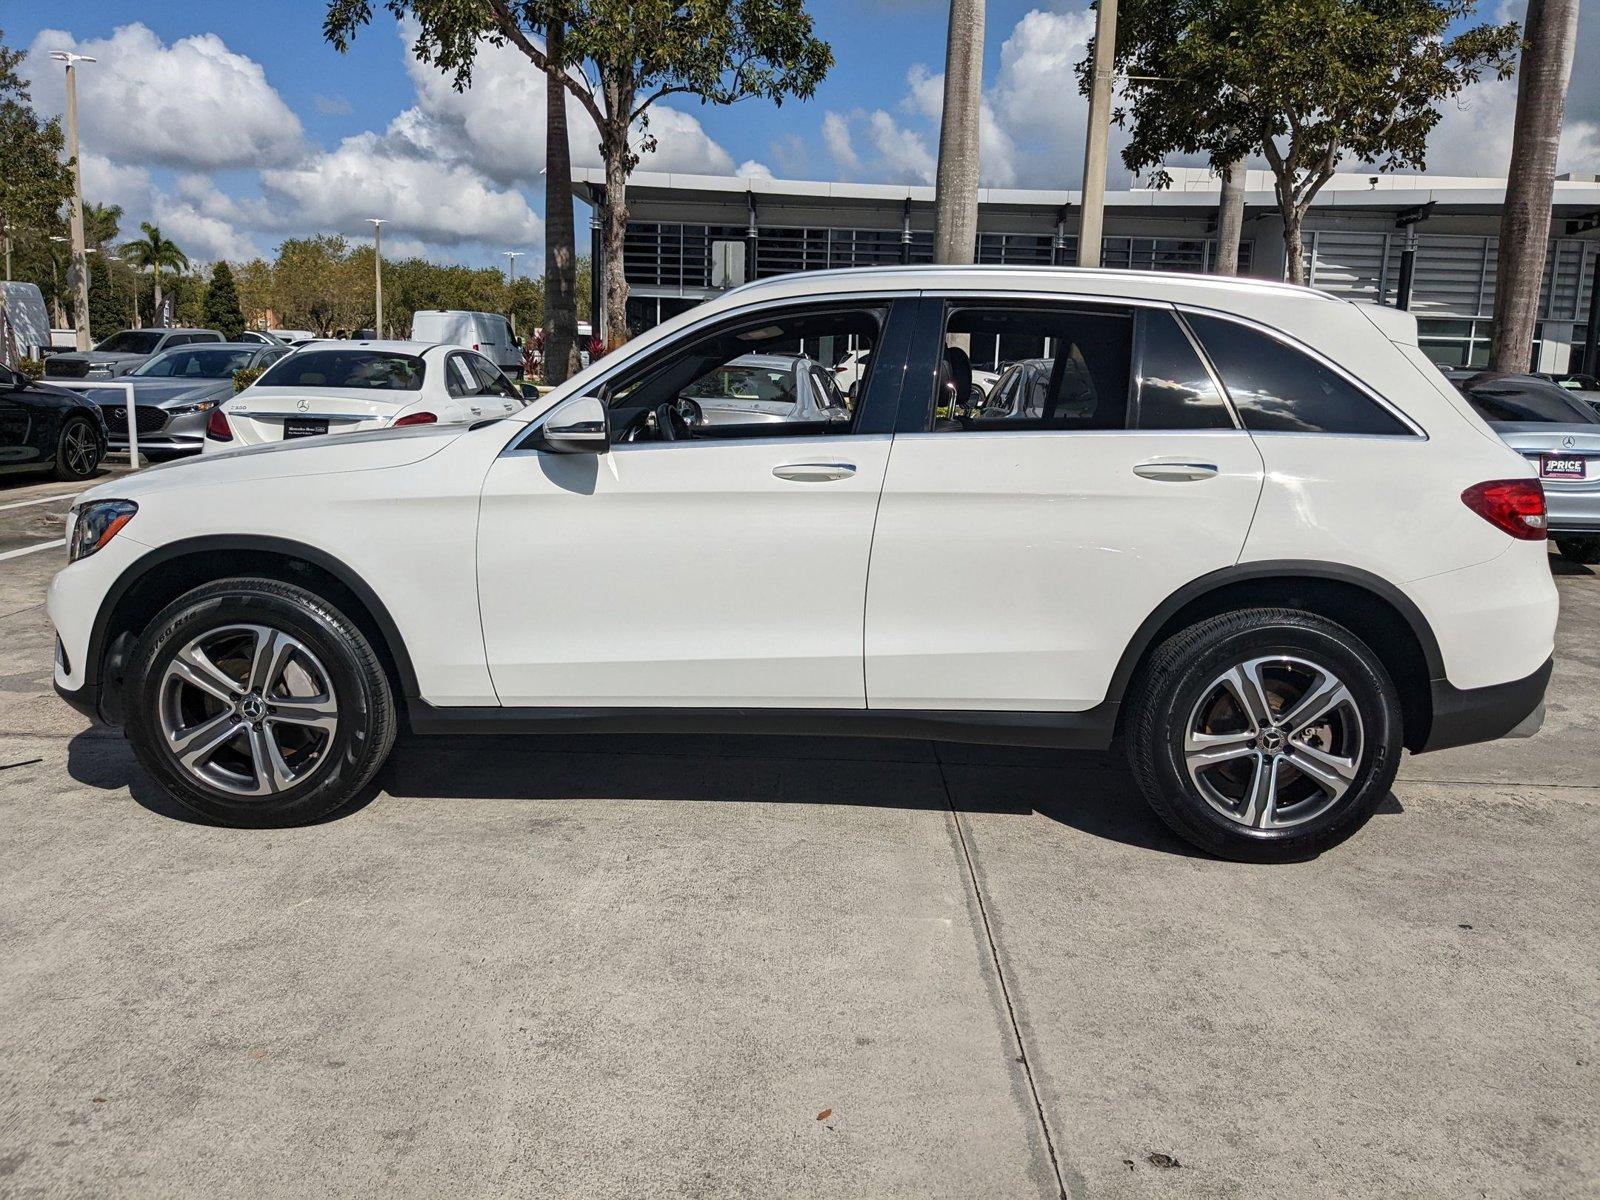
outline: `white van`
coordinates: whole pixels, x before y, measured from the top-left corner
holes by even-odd
[[[454,345],[478,351],[490,359],[508,375],[520,379],[523,374],[522,347],[507,318],[498,314],[456,310],[421,310],[414,314],[411,335],[412,341]]]
[[[5,309],[17,350],[22,357],[38,359],[43,357],[55,346],[43,296],[38,286],[32,283],[8,281],[0,284],[0,289],[4,290]],[[67,348],[75,348],[75,341],[69,340]]]

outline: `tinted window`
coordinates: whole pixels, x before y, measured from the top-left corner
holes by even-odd
[[[1504,423],[1600,423],[1594,411],[1580,401],[1573,401],[1559,385],[1529,382],[1525,383],[1502,382],[1464,389],[1464,393],[1472,406],[1486,421]]]
[[[309,349],[290,355],[272,367],[258,382],[257,386],[351,388],[400,391],[420,391],[425,373],[425,363],[420,357],[373,350],[321,350]]]
[[[1233,422],[1219,389],[1174,314],[1163,310],[1142,310],[1137,314],[1139,351],[1133,427],[1150,430],[1166,430],[1233,427]]]
[[[129,374],[139,377],[172,377],[217,378],[230,377],[234,372],[250,365],[256,352],[245,350],[203,350],[182,349],[160,353]]]
[[[459,398],[482,394],[485,390],[469,365],[465,355],[453,354],[447,359],[446,376],[446,388],[450,396]]]
[[[1042,306],[1036,308],[954,307],[948,316],[934,426],[937,432],[978,431],[989,429],[1090,430],[1127,428],[1133,317],[1125,310],[1092,310]],[[1003,356],[1015,360],[987,397],[972,392],[972,364],[985,366]]]
[[[511,384],[497,368],[486,359],[476,356],[471,356],[466,359],[479,380],[484,394],[493,394],[516,400],[520,403],[522,399],[521,393]]]
[[[127,330],[115,334],[96,345],[96,350],[111,353],[147,354],[153,352],[161,340],[161,334],[156,331],[145,331]]]
[[[1197,314],[1187,314],[1187,319],[1208,354],[1246,428],[1259,432],[1296,432],[1380,435],[1403,435],[1410,432],[1407,427],[1329,367],[1266,334],[1233,321]]]

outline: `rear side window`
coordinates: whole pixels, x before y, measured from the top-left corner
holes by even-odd
[[[1234,321],[1190,312],[1185,316],[1216,369],[1245,427],[1255,432],[1327,433],[1369,435],[1409,435],[1412,431],[1363,392],[1324,364],[1264,333]]]
[[[1137,312],[1137,360],[1136,383],[1130,427],[1145,430],[1169,430],[1233,428],[1233,422],[1219,388],[1173,312],[1151,308]]]
[[[1133,325],[1132,313],[1119,309],[1093,309],[1043,305],[1023,307],[954,306],[948,314],[934,418],[935,432],[1006,430],[1090,431],[1127,428]],[[976,382],[974,371],[1004,371],[989,392]]]

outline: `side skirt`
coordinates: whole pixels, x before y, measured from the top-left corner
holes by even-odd
[[[1081,712],[1045,712],[740,708],[655,708],[435,707],[414,699],[407,704],[410,731],[418,735],[596,733],[717,733],[721,734],[880,737],[1102,751],[1112,743],[1119,704],[1110,701]]]

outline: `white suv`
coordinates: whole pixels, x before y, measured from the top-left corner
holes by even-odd
[[[1401,755],[1536,729],[1550,667],[1558,602],[1547,566],[1541,485],[1418,350],[1412,318],[1285,285],[1139,272],[891,267],[783,277],[737,289],[647,333],[508,418],[285,443],[148,470],[89,490],[73,510],[69,564],[51,585],[59,691],[79,707],[125,725],[141,762],[180,802],[213,821],[258,826],[318,819],[369,786],[401,724],[418,733],[675,730],[883,735],[1088,748],[1124,743],[1142,793],[1179,835],[1219,855],[1266,860],[1314,854],[1358,829],[1388,791]],[[845,419],[706,423],[691,396],[736,382],[728,366],[746,354],[805,355],[824,366],[863,345],[871,351]],[[974,360],[1050,362],[1016,412],[973,414],[967,402]]]

